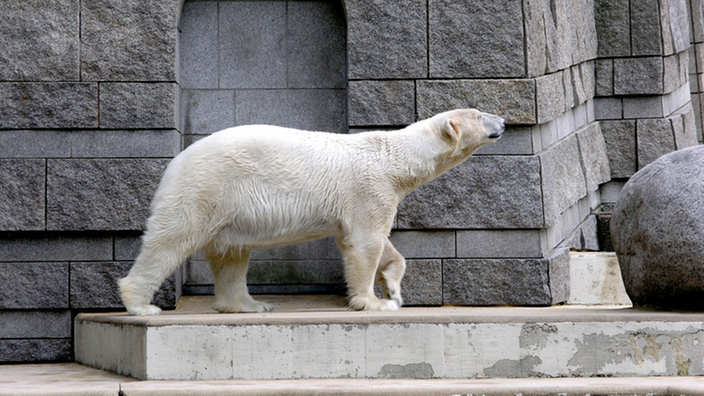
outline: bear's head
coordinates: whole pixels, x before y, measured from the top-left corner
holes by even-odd
[[[461,157],[466,158],[482,146],[493,143],[501,137],[505,129],[505,120],[498,116],[492,114],[481,112],[475,109],[460,109],[440,114],[440,118],[441,126],[441,133],[452,149],[451,157]]]

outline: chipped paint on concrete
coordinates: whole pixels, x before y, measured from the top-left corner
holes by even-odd
[[[410,363],[405,365],[389,364],[384,365],[376,376],[376,378],[401,379],[407,378],[422,379],[427,379],[434,378],[434,371],[432,366],[427,363],[423,362],[421,363]]]

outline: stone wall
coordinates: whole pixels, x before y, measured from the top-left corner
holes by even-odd
[[[689,80],[697,65],[698,43],[694,48],[694,67],[689,57],[690,37],[696,42],[702,11],[698,0],[545,0],[501,1],[419,0],[345,1],[337,8],[328,2],[268,1],[243,2],[158,0],[10,0],[0,20],[0,204],[0,362],[71,360],[72,315],[84,310],[121,309],[114,281],[128,270],[137,253],[152,194],[169,159],[194,140],[224,127],[258,121],[344,133],[396,129],[439,112],[460,107],[474,107],[503,116],[510,125],[501,141],[480,150],[474,158],[412,194],[400,206],[392,240],[408,261],[404,298],[409,304],[548,305],[566,302],[569,288],[569,248],[597,250],[595,210],[635,171],[662,154],[702,140],[695,120],[701,101],[690,102]],[[343,277],[339,255],[330,239],[254,254],[249,281],[256,291],[338,291]],[[209,291],[210,276],[199,254],[161,289],[157,302],[173,308],[182,285],[190,293]],[[306,106],[287,106],[293,96]],[[688,1],[694,18],[687,15]]]

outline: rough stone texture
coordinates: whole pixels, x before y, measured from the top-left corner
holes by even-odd
[[[77,158],[85,157],[94,158],[102,158],[119,157],[123,158],[136,157],[173,157],[179,153],[181,135],[175,130],[84,130],[71,133],[71,145],[72,157]]]
[[[698,144],[697,137],[697,131],[695,122],[694,111],[691,104],[687,104],[681,111],[682,112],[669,118],[672,124],[675,139],[676,149],[681,149],[693,146]]]
[[[48,2],[40,0],[12,0],[3,3],[3,11],[0,17],[0,37],[4,37],[0,44],[0,81],[79,81],[79,44],[78,40],[79,0],[63,0]]]
[[[675,143],[671,124],[669,119],[642,119],[637,121],[636,135],[637,149],[638,169],[641,169],[661,156],[671,152],[675,150]]]
[[[430,80],[418,80],[417,85],[417,110],[419,119],[427,118],[441,112],[459,108],[476,108],[482,111],[499,115],[505,119],[508,124],[536,124],[536,99],[535,82],[531,79],[512,79],[510,80],[456,80],[452,81]]]
[[[613,59],[600,59],[595,62],[596,76],[596,96],[610,96],[614,93],[613,88],[614,90],[613,83],[614,85],[613,76]]]
[[[629,15],[629,0],[595,0],[595,19],[598,42],[598,56],[605,58],[610,57],[631,56],[630,34],[631,26]]]
[[[585,176],[580,161],[580,155],[578,143],[576,136],[571,136],[539,155],[541,167],[542,190],[545,219],[545,225],[549,227],[555,225],[559,219],[560,214],[587,194]]]
[[[457,258],[542,258],[543,254],[541,246],[541,238],[539,232],[535,230],[474,230],[470,231],[457,231]]]
[[[620,97],[606,97],[604,98],[598,98],[594,100],[594,107],[595,115],[596,119],[601,120],[608,120],[621,119],[624,117],[623,110],[623,99]]]
[[[71,134],[69,131],[51,130],[6,130],[0,132],[0,158],[58,158],[71,156]]]
[[[68,292],[69,272],[68,263],[51,262],[53,263],[0,263],[0,309],[32,309],[41,308],[45,309],[58,308],[68,308]]]
[[[141,129],[158,128],[179,129],[177,113],[180,89],[178,85],[173,83],[100,83],[100,128],[127,129]]]
[[[680,73],[679,59],[679,55],[671,55],[673,56],[663,57],[663,93],[668,93],[672,92],[681,86],[682,84]]]
[[[83,160],[48,160],[47,191],[47,230],[142,230],[149,213],[149,204],[169,160],[161,159],[87,159]]]
[[[139,253],[141,248],[141,235],[116,235],[114,238],[114,259],[120,261],[130,261],[135,260]]]
[[[72,321],[71,312],[67,310],[65,311],[0,311],[0,339],[27,338],[70,338],[72,335]]]
[[[392,233],[390,239],[395,248],[406,258],[432,258],[455,257],[455,233],[451,231],[397,231]]]
[[[504,77],[525,77],[524,30],[514,28],[521,25],[523,17],[521,2],[496,2],[490,1],[472,2],[449,0],[432,0],[428,2],[429,12],[429,61],[431,78]]]
[[[686,0],[662,0],[660,4],[660,14],[665,55],[682,52],[688,48],[690,44],[690,37],[689,35],[691,19],[687,14]]]
[[[533,146],[533,134],[531,128],[524,126],[510,126],[506,128],[504,133],[499,141],[492,144],[481,147],[474,155],[531,155],[539,149]]]
[[[658,0],[639,0],[631,2],[630,7],[632,56],[660,55],[663,53]]]
[[[0,340],[0,362],[7,363],[48,362],[65,362],[71,360],[72,354],[72,341],[69,337],[68,339],[58,339]]]
[[[626,178],[631,176],[637,171],[636,156],[636,120],[624,120],[622,121],[604,121],[600,123],[601,128],[606,144],[606,149],[612,178]]]
[[[404,302],[404,306],[421,305],[442,305],[442,260],[406,260],[407,268],[401,284],[402,296]]]
[[[697,146],[668,154],[636,173],[624,187],[614,209],[611,225],[611,234],[619,261],[626,291],[634,304],[670,309],[704,309],[704,249],[701,242],[704,237],[704,214],[701,210],[701,198],[704,194],[704,146]]]
[[[250,90],[237,92],[235,98],[235,119],[237,125],[258,124],[269,124],[309,130],[333,132],[343,132],[347,131],[346,113],[347,107],[345,90],[301,90]]]
[[[70,286],[70,307],[74,309],[99,308],[123,308],[117,284],[118,279],[126,276],[132,266],[132,262],[74,262],[70,264],[71,273]],[[162,286],[153,299],[153,303],[163,308],[174,308],[177,301],[175,281],[172,275]]]
[[[98,126],[98,85],[93,83],[0,83],[0,129],[18,128],[89,128]]]
[[[341,260],[264,260],[260,261],[251,261],[248,276],[248,284],[344,284],[344,269]]]
[[[218,2],[197,2],[189,1],[184,3],[180,23],[180,82],[183,89],[198,89],[218,88],[219,71],[218,66]]]
[[[407,125],[415,122],[415,81],[398,80],[400,81],[350,81],[348,91],[349,125],[356,126],[381,125]]]
[[[81,78],[85,81],[176,81],[176,73],[177,9],[172,1],[148,0],[81,0]]]
[[[517,156],[507,157],[477,156],[460,165],[406,197],[398,207],[398,223],[400,229],[427,228],[542,228],[543,218],[541,204],[540,165],[538,158]]]
[[[87,261],[108,260],[112,259],[113,253],[112,238],[108,236],[97,236],[93,234],[84,234],[42,233],[40,234],[16,234],[0,235],[0,256],[3,261],[22,261],[26,262],[37,261]]]
[[[46,205],[45,194],[45,160],[37,159],[1,159],[0,164],[0,230],[10,231],[41,230],[45,228],[45,209]]]
[[[349,79],[416,78],[426,78],[428,73],[427,62],[427,10],[426,3],[412,0],[387,1],[346,0],[345,4],[347,21],[348,75]]]
[[[664,71],[663,58],[659,57],[645,57],[641,58],[620,58],[614,60],[614,94],[620,95],[662,94],[664,89],[663,82],[663,75]]]
[[[234,126],[235,124],[235,92],[231,90],[185,90],[182,92],[181,109],[181,126],[183,133],[190,134],[204,134],[211,133]]]
[[[633,97],[623,97],[623,118],[629,119],[636,118],[661,118],[665,116],[663,106],[663,96],[637,96]]]
[[[584,170],[586,183],[587,193],[597,190],[600,185],[610,180],[610,171],[605,140],[598,123],[593,123],[587,127],[576,133],[579,145],[581,160]]]
[[[537,124],[541,124],[554,119],[565,111],[565,95],[563,81],[563,73],[553,73],[536,79]]]

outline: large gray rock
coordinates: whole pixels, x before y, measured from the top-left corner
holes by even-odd
[[[0,83],[0,129],[39,128],[93,128],[98,127],[98,84],[92,83],[58,83]]]
[[[611,223],[611,235],[619,261],[626,291],[635,305],[671,309],[704,310],[704,212],[701,208],[704,195],[704,146],[700,145],[665,155],[636,173],[623,188],[616,203]]]
[[[34,0],[11,0],[3,2],[0,16],[0,47],[0,81],[79,81],[79,0],[58,0],[54,1]]]
[[[0,163],[0,230],[13,231],[43,230],[45,225],[45,160],[39,159],[2,159]]]

